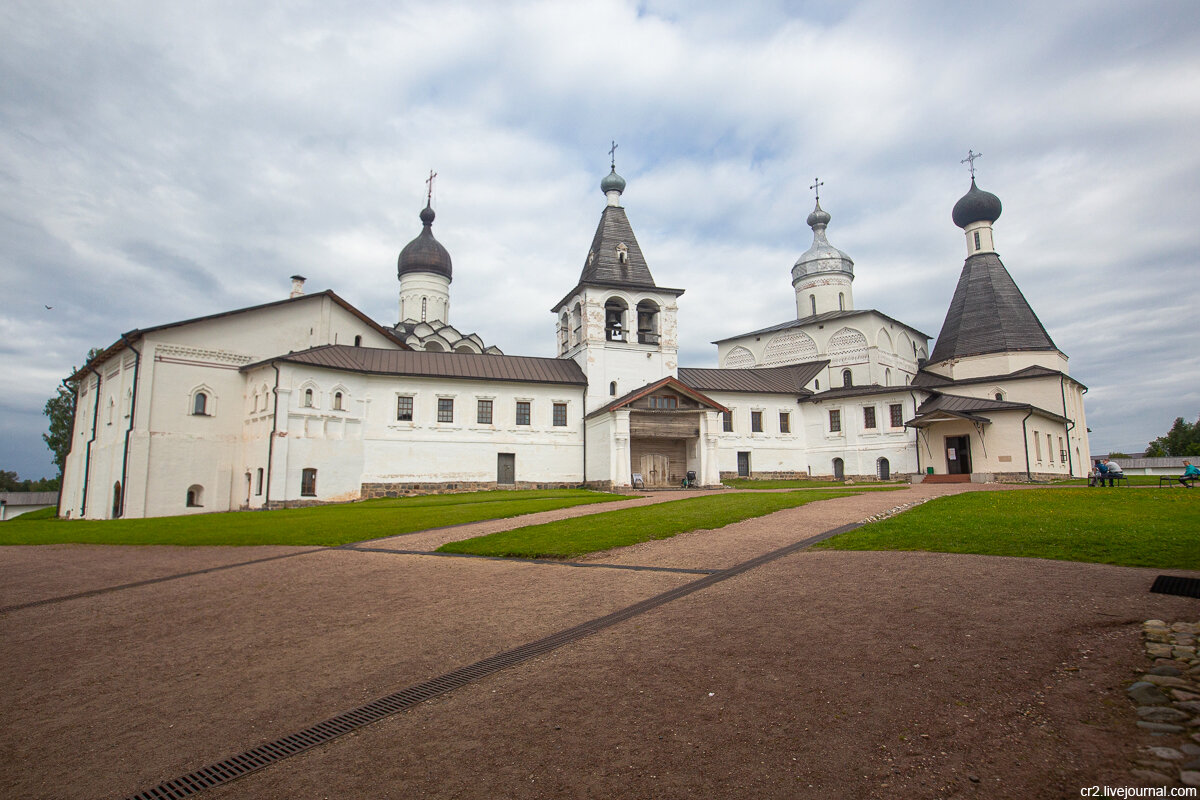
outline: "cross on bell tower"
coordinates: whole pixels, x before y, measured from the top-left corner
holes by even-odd
[[[432,189],[434,180],[437,176],[436,172],[431,170],[429,177],[426,181],[427,187],[427,206],[431,206]]]
[[[819,178],[814,178],[814,184],[809,187],[810,189],[815,191],[816,196],[815,199],[819,204],[819,192],[820,186],[824,186],[824,182],[819,180]]]
[[[969,149],[968,156],[967,158],[961,160],[960,163],[969,163],[969,169],[972,180],[974,180],[975,175],[974,170],[974,160],[981,157],[982,153],[977,154]]]

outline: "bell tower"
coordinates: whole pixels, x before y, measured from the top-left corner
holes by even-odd
[[[684,290],[657,287],[620,201],[627,182],[615,172],[615,158],[608,173],[599,185],[607,200],[576,286],[552,310],[557,319],[557,357],[576,359],[588,379],[587,412],[591,411],[635,389],[668,376],[676,377],[678,365],[677,300]]]

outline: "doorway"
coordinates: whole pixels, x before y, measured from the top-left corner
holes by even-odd
[[[969,436],[958,436],[954,437],[945,437],[946,459],[948,474],[971,474],[971,466],[969,444]]]
[[[886,481],[890,479],[890,464],[887,458],[880,457],[877,461],[877,476],[879,480]]]
[[[498,474],[497,483],[501,485],[508,485],[510,486],[515,484],[515,454],[511,453],[499,453],[497,463]]]
[[[845,479],[844,460],[840,458],[834,458],[832,462],[833,466],[834,480],[841,481]]]
[[[737,454],[737,470],[739,478],[750,478],[750,451],[739,451]]]

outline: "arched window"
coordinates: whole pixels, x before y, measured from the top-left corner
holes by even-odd
[[[115,404],[114,399],[110,396],[108,401],[107,422],[110,426],[113,423],[114,417]]]
[[[203,507],[203,487],[199,485],[193,485],[186,491],[186,507]]]
[[[609,391],[610,396],[617,396],[617,382],[615,381],[610,382]]]
[[[193,415],[202,416],[207,416],[208,395],[204,391],[200,391],[195,394],[193,401]]]
[[[343,410],[343,393],[339,391],[335,392],[333,400],[333,406],[334,410]]]
[[[842,372],[843,387],[849,387],[853,386],[852,373],[850,369],[844,369]]]
[[[994,396],[996,401],[1003,401],[1004,398],[1002,393],[1000,392],[996,392]]]
[[[565,309],[560,316],[559,335],[560,353],[565,354],[570,346],[570,320],[568,312]]]
[[[264,469],[260,467],[256,471],[256,475],[255,494],[260,497],[263,493],[263,489]]]
[[[659,321],[659,307],[653,300],[643,300],[637,304],[638,330],[638,342],[642,344],[658,344],[660,340]]]
[[[357,334],[354,338],[354,347],[361,347],[362,343],[362,336]]]
[[[576,303],[571,313],[571,327],[572,331],[571,338],[571,344],[576,345],[582,343],[582,309],[580,303]]]
[[[622,242],[617,245],[616,250],[618,262],[620,265],[624,265],[628,264],[628,249],[626,244]]]
[[[316,496],[316,490],[317,470],[314,468],[305,468],[302,470],[301,483],[301,496]]]
[[[838,299],[839,297],[839,310],[845,310],[845,298],[844,293],[839,292]]]
[[[314,404],[314,394],[312,388],[306,388],[303,397],[303,406],[307,408],[312,408]]]
[[[890,368],[885,368],[885,386],[891,386],[891,375]]]
[[[611,341],[626,341],[627,337],[625,320],[628,307],[623,299],[616,297],[612,297],[605,302],[605,324],[606,340]]]
[[[422,296],[421,303],[421,314],[420,321],[426,321],[427,315],[427,298]]]
[[[811,315],[815,316],[817,313],[815,295],[810,295]]]

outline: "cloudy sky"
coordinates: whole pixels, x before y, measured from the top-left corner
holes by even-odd
[[[604,199],[598,188],[615,138],[618,170],[629,182],[623,201],[658,284],[687,289],[680,302],[681,364],[715,367],[715,339],[795,317],[789,267],[810,244],[811,183],[820,175],[831,241],[856,261],[855,300],[937,336],[966,252],[949,210],[970,185],[963,157],[976,150],[979,185],[1003,199],[996,249],[1084,384],[1093,450],[1139,450],[1178,416],[1200,415],[1199,313],[1200,17],[1194,2],[751,2],[585,0],[581,2],[70,2],[5,0],[0,6],[0,381],[0,466],[32,478],[55,473],[41,435],[43,403],[91,346],[108,346],[124,331],[283,298],[293,273],[306,275],[309,290],[331,289],[386,325],[397,318],[396,254],[419,232],[427,172],[437,170],[435,233],[454,259],[451,322],[514,355],[554,355],[553,304],[578,278]]]

